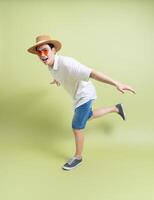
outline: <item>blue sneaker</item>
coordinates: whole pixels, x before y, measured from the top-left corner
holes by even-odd
[[[116,107],[118,110],[118,114],[123,118],[121,119],[126,120],[126,116],[124,112],[122,104],[117,104]]]
[[[75,157],[71,158],[62,168],[65,170],[70,170],[75,168],[76,167],[81,164],[82,160],[83,159],[78,159]]]

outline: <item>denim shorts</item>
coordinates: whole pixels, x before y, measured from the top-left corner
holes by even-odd
[[[89,100],[89,101],[76,108],[74,114],[72,122],[72,128],[75,129],[84,129],[89,118],[92,117],[93,114],[92,109],[92,101],[94,100]]]

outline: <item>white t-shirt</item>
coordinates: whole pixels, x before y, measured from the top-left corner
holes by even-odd
[[[74,59],[70,57],[55,55],[55,59],[53,68],[51,69],[49,68],[54,79],[58,81],[66,90],[71,96],[73,98],[74,104],[74,108],[76,108],[83,104],[92,99],[96,99],[96,93],[95,88],[90,80],[89,81],[90,74],[92,70],[84,65],[80,63]]]

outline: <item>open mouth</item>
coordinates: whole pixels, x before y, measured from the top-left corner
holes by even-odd
[[[48,57],[44,58],[40,59],[44,62],[48,60]]]

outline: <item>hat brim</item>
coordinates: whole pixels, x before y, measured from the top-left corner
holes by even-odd
[[[33,46],[31,47],[27,50],[28,52],[33,54],[37,54],[36,47],[40,46],[44,44],[53,44],[56,50],[56,52],[60,50],[62,46],[62,45],[59,41],[55,40],[44,40],[46,41],[41,41],[37,43]]]

